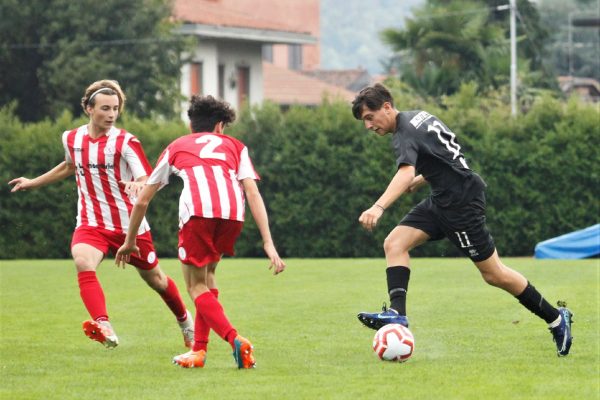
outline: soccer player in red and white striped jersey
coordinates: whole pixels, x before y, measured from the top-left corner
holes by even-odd
[[[8,182],[14,185],[12,192],[40,187],[75,175],[78,190],[77,221],[71,244],[71,251],[76,266],[81,297],[91,319],[82,323],[86,335],[110,348],[118,345],[118,339],[109,321],[104,294],[96,275],[97,267],[109,251],[113,252],[123,243],[135,197],[152,171],[139,141],[133,134],[113,126],[124,105],[125,95],[116,81],[103,80],[92,83],[86,90],[82,102],[83,109],[90,118],[90,123],[63,133],[62,140],[65,151],[65,161],[46,173],[33,179],[21,177]],[[148,224],[144,219],[136,232],[141,250],[140,255],[131,258],[130,263],[136,267],[140,275],[152,289],[158,292],[177,319],[187,346],[191,347],[193,340],[193,321],[182,300],[176,285],[159,267]]]
[[[228,104],[208,96],[193,96],[188,112],[193,133],[176,139],[162,153],[153,172],[141,193],[131,215],[130,226],[124,243],[118,251],[115,259],[117,263],[126,262],[140,251],[140,243],[135,234],[142,222],[149,203],[160,188],[169,183],[170,174],[178,175],[184,183],[179,203],[179,257],[189,293],[196,306],[194,345],[190,351],[174,358],[173,362],[183,367],[204,367],[209,333],[212,328],[219,336],[231,344],[238,368],[251,368],[255,365],[251,342],[241,336],[228,320],[218,299],[219,292],[215,280],[215,271],[222,254],[233,255],[235,243],[241,231],[244,218],[245,197],[262,236],[265,253],[270,258],[270,266],[276,275],[285,269],[285,264],[278,254],[271,237],[266,209],[256,183],[259,178],[252,165],[247,148],[242,142],[223,133],[224,127],[235,120],[235,114]]]

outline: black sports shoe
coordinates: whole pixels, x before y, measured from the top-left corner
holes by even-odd
[[[408,328],[409,324],[407,317],[403,315],[399,315],[397,311],[393,309],[389,309],[388,310],[384,302],[381,313],[370,313],[362,312],[357,315],[357,317],[361,323],[363,323],[367,327],[375,330],[379,330],[382,327],[389,324],[400,324]]]
[[[569,353],[572,342],[571,327],[573,313],[566,307],[566,303],[562,302],[558,302],[559,307],[558,310],[561,317],[561,320],[558,326],[549,329],[552,335],[557,348],[557,354],[559,357],[568,355]]]

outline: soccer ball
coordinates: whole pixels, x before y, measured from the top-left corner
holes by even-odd
[[[388,324],[379,329],[376,333],[373,340],[373,349],[375,353],[381,360],[403,362],[407,361],[413,354],[415,343],[414,337],[410,330],[402,325],[398,324]]]

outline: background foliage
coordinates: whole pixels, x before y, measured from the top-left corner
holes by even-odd
[[[384,43],[388,44],[394,53],[388,62],[388,70],[393,73],[398,72],[401,78],[422,95],[437,96],[455,93],[464,82],[477,81],[480,91],[484,92],[491,88],[496,89],[508,83],[510,74],[509,15],[508,10],[497,10],[497,7],[507,5],[505,0],[426,0],[422,7],[414,8],[414,16],[406,19],[405,28],[391,27],[382,30],[380,35]],[[550,36],[547,27],[541,23],[538,9],[527,0],[518,0],[518,67],[521,80],[521,89],[534,88],[557,89],[553,69],[542,62],[547,58],[545,48]]]
[[[565,103],[546,95],[532,102],[527,113],[512,120],[503,91],[484,98],[477,96],[475,84],[465,85],[453,96],[442,97],[441,105],[424,104],[399,82],[387,82],[394,93],[398,109],[426,109],[439,117],[457,134],[470,166],[484,177],[488,184],[488,223],[502,255],[531,255],[536,242],[597,223],[600,215],[598,207],[600,160],[596,145],[599,113],[597,106],[582,103],[574,98]],[[354,120],[347,104],[326,99],[318,108],[293,107],[285,113],[269,103],[243,111],[228,132],[246,143],[262,180],[259,185],[269,211],[274,238],[282,254],[287,257],[363,257],[382,256],[382,240],[407,211],[427,194],[427,189],[402,198],[388,210],[376,232],[370,235],[359,227],[357,218],[383,191],[394,173],[394,158],[387,138],[379,138],[366,132],[360,121]],[[35,191],[10,194],[9,184],[0,187],[0,258],[64,258],[69,256],[69,243],[75,220],[77,194],[74,182],[70,179]],[[0,178],[4,183],[17,176],[35,177],[64,159],[60,136],[63,131],[86,122],[65,113],[57,120],[23,124],[15,117],[13,108],[5,107],[0,112]],[[162,256],[176,256],[178,195],[181,185],[175,177],[171,184],[161,191],[150,206],[149,217],[158,252]],[[144,144],[148,158],[154,163],[163,148],[174,138],[188,132],[183,123],[129,118],[122,119],[120,125],[137,135]],[[248,211],[248,221],[237,246],[237,254],[243,256],[262,256],[261,239]],[[451,245],[443,241],[414,250],[416,256],[460,255]]]
[[[31,0],[24,2],[16,0],[3,0],[0,4],[0,100],[0,107],[16,100],[15,113],[24,121],[38,121],[47,117],[56,118],[65,108],[77,116],[81,111],[79,100],[83,89],[96,80],[117,77],[122,86],[127,88],[127,96],[137,99],[128,106],[130,112],[139,116],[175,116],[177,112],[172,106],[180,101],[179,76],[183,59],[180,55],[187,49],[188,39],[173,32],[174,24],[170,21],[171,5],[170,0],[107,0],[103,1],[85,0]]]

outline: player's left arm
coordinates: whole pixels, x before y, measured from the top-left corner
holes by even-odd
[[[415,177],[415,170],[414,166],[405,164],[400,167],[390,182],[387,188],[377,201],[367,210],[363,212],[359,218],[359,221],[365,229],[372,231],[383,214],[384,211],[403,194],[408,191],[409,188]]]
[[[145,215],[150,202],[160,188],[160,183],[148,184],[142,189],[131,213],[129,225],[125,240],[123,244],[116,253],[115,260],[115,264],[124,268],[125,264],[129,262],[131,253],[139,254],[139,249],[136,244],[136,239],[137,233]]]
[[[263,240],[263,247],[270,261],[269,269],[274,268],[273,273],[276,274],[283,272],[286,266],[284,262],[280,257],[276,249],[271,235],[266,208],[263,200],[255,180],[251,178],[245,178],[241,181],[243,186],[247,201],[262,238]]]

